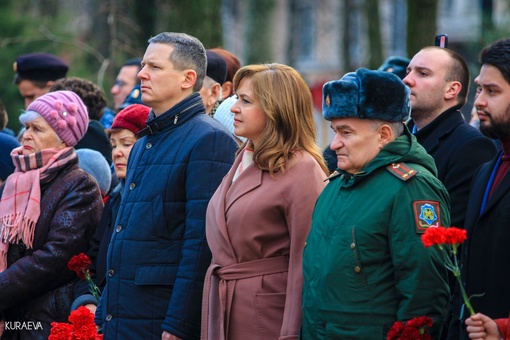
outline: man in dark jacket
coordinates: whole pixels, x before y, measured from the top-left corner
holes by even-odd
[[[125,186],[107,257],[107,281],[96,315],[96,322],[101,325],[106,339],[199,339],[203,280],[211,258],[205,235],[205,214],[208,201],[232,165],[237,145],[231,134],[219,123],[207,115],[199,94],[206,72],[206,52],[199,40],[186,34],[164,32],[150,39],[143,59],[140,73],[142,100],[152,108],[146,128],[139,133],[140,138],[134,146],[129,157]]]
[[[438,173],[438,177],[443,183],[449,192],[451,205],[451,225],[460,228],[464,228],[464,224],[471,181],[475,172],[480,165],[490,160],[497,152],[494,142],[484,136],[475,128],[465,122],[460,110],[465,103],[469,88],[470,79],[468,67],[460,55],[451,50],[434,46],[422,48],[412,59],[407,69],[407,75],[402,81],[411,88],[412,120],[408,122],[408,126],[415,135],[418,141],[434,159]],[[453,292],[456,280],[450,274],[450,286]],[[445,325],[449,322],[452,313],[448,313]],[[446,328],[442,336],[446,337]]]
[[[469,88],[470,77],[468,67],[460,55],[448,49],[433,46],[424,48],[413,57],[407,69],[407,75],[402,81],[411,88],[412,120],[408,124],[418,141],[434,159],[438,170],[438,178],[443,182],[449,193],[451,204],[451,220],[452,226],[463,228],[471,180],[477,168],[482,164],[490,160],[497,152],[494,142],[484,136],[476,129],[465,122],[460,110],[465,103]]]
[[[478,81],[480,92],[475,102],[480,122],[480,131],[488,137],[498,139],[502,142],[503,150],[488,163],[484,164],[477,172],[474,178],[467,208],[465,227],[468,232],[468,238],[462,249],[462,271],[461,276],[468,296],[476,295],[471,298],[471,303],[475,311],[485,314],[493,318],[507,318],[510,310],[510,274],[506,268],[510,254],[510,173],[510,117],[509,113],[510,97],[510,39],[498,41],[482,50],[480,54],[481,69]],[[462,307],[462,296],[454,295],[454,315],[449,333],[449,339],[468,339],[463,323],[458,321],[469,317],[467,310]]]

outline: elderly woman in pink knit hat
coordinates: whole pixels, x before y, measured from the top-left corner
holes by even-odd
[[[50,332],[52,321],[66,322],[72,301],[76,274],[66,267],[71,257],[87,250],[89,241],[100,218],[103,206],[100,192],[96,181],[78,167],[78,160],[74,147],[86,132],[88,121],[87,110],[80,98],[71,91],[58,91],[46,94],[36,99],[19,118],[25,129],[20,146],[10,153],[16,169],[0,188],[0,311],[3,315],[3,339],[46,339]]]

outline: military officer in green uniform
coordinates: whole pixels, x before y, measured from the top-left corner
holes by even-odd
[[[436,177],[436,169],[433,159],[417,141],[404,124],[410,112],[410,90],[395,74],[362,69],[346,74],[342,79],[326,83],[323,89],[323,114],[336,134],[330,147],[336,152],[338,169],[329,178],[329,182],[317,201],[313,216],[312,226],[303,255],[304,274],[302,339],[386,339],[387,333],[395,321],[406,321],[419,316],[429,316],[435,322],[429,331],[433,339],[438,339],[450,295],[443,253],[435,247],[424,248],[420,236],[427,228],[450,225],[449,197],[446,189]]]

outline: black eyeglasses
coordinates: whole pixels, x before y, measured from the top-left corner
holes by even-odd
[[[126,84],[127,86],[127,83],[121,80],[117,80],[114,82],[114,86],[117,86],[121,88],[125,86]]]

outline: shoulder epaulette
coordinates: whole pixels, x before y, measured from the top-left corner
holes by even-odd
[[[323,182],[329,181],[341,175],[340,174],[339,172],[335,170],[330,176],[326,178]]]
[[[417,174],[417,171],[410,168],[407,164],[403,163],[392,163],[386,167],[387,170],[402,181],[406,181],[408,180]]]

